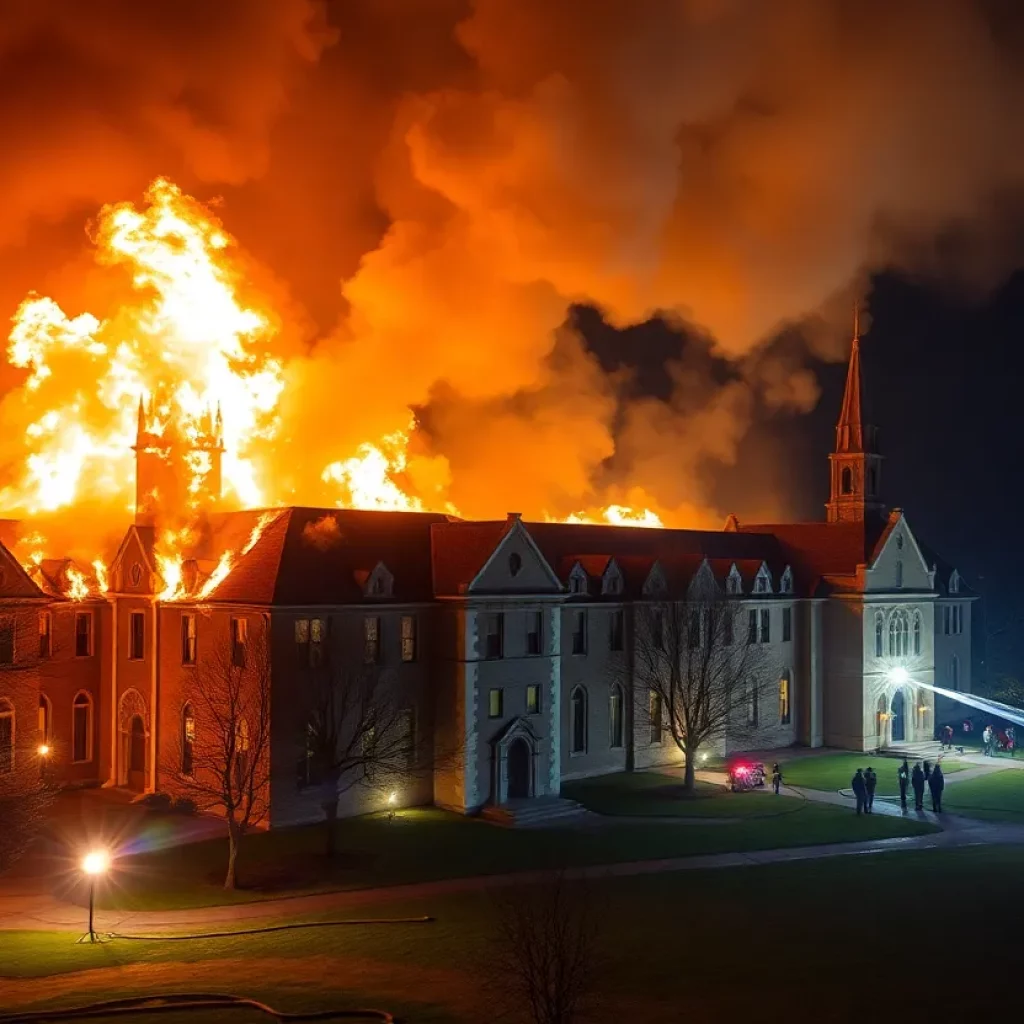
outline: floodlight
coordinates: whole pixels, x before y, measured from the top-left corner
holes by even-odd
[[[889,681],[897,685],[901,685],[909,681],[909,674],[906,668],[902,666],[896,666],[889,670],[888,675]]]

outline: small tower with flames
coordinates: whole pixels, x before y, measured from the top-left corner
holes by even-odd
[[[159,518],[179,519],[216,505],[220,500],[222,483],[223,425],[219,404],[213,414],[209,409],[183,427],[172,421],[167,407],[161,407],[154,399],[148,403],[140,397],[138,408],[136,442],[133,447],[136,457],[136,501],[135,522],[140,525],[151,525]]]
[[[880,492],[882,456],[878,444],[878,432],[875,426],[863,423],[859,309],[855,307],[852,346],[842,406],[836,429],[835,451],[829,455],[831,475],[830,499],[826,506],[828,522],[861,521],[883,513],[883,505],[879,497]]]

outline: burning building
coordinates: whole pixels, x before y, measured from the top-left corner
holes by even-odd
[[[713,583],[742,626],[730,642],[759,647],[772,698],[759,689],[716,741],[721,750],[824,744],[862,750],[932,739],[934,698],[914,681],[970,689],[970,593],[959,576],[917,539],[901,510],[883,511],[878,433],[862,419],[860,344],[855,336],[831,469],[825,522],[751,526],[731,518],[724,531],[704,531],[527,521],[516,513],[496,521],[470,521],[446,512],[366,510],[295,506],[234,510],[220,508],[219,464],[230,423],[214,408],[184,437],[153,426],[156,403],[138,407],[135,445],[137,514],[108,565],[29,555],[23,567],[10,548],[33,536],[33,523],[7,524],[0,577],[0,770],[34,754],[40,741],[64,782],[174,792],[211,739],[198,702],[212,665],[227,664],[245,674],[265,664],[270,696],[264,798],[271,826],[316,819],[321,813],[324,780],[311,771],[308,741],[314,679],[330,670],[333,686],[370,671],[382,690],[399,698],[408,762],[401,803],[433,803],[467,812],[558,794],[563,780],[679,760],[657,699],[637,685],[634,666],[643,609],[687,600],[697,582]],[[364,767],[345,797],[345,814],[380,807],[389,783]]]

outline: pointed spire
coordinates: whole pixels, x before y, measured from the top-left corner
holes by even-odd
[[[864,450],[864,443],[862,417],[862,382],[860,354],[859,300],[854,306],[853,338],[843,401],[837,427],[836,452],[859,452]]]
[[[140,393],[137,417],[137,440],[141,440],[142,436],[145,432],[146,426],[146,416],[143,397]]]
[[[216,407],[216,411],[214,425],[215,442],[217,446],[222,446],[223,442],[223,426],[220,401],[218,400]]]

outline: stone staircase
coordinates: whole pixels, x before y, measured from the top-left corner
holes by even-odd
[[[886,755],[904,757],[911,761],[922,760],[936,761],[943,752],[941,744],[938,740],[895,743],[883,748]]]
[[[547,796],[530,799],[514,800],[502,805],[487,805],[480,814],[484,819],[506,827],[527,828],[561,827],[578,824],[590,817],[590,812],[576,801],[554,796]]]

